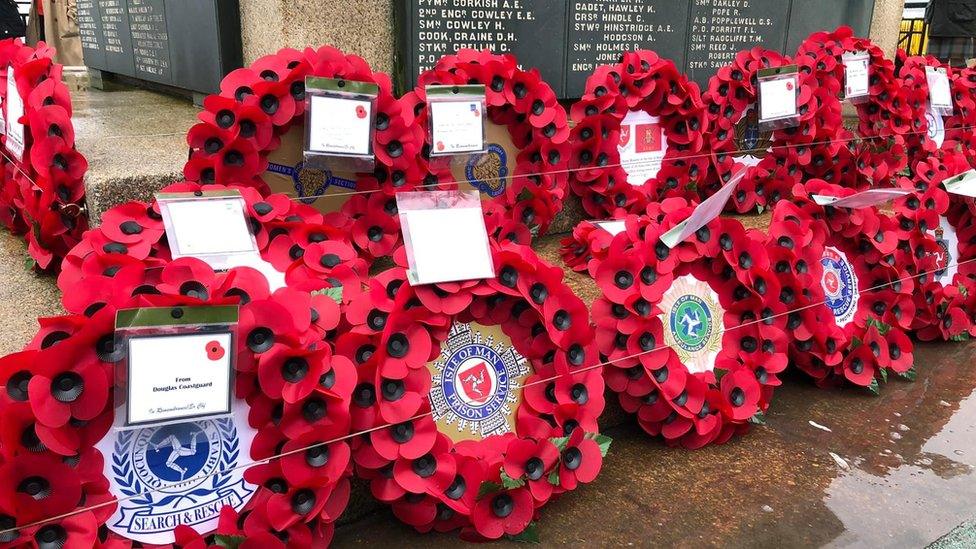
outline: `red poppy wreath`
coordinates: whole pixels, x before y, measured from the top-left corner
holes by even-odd
[[[555,215],[561,210],[567,187],[570,152],[567,115],[550,86],[542,80],[538,70],[521,70],[514,56],[464,49],[455,54],[442,57],[433,68],[421,74],[415,89],[402,98],[404,111],[412,111],[416,118],[416,126],[428,134],[426,86],[480,84],[485,86],[487,112],[486,127],[487,151],[482,154],[471,155],[461,162],[430,162],[430,143],[425,143],[422,156],[429,174],[428,183],[444,189],[456,188],[458,183],[467,183],[482,193],[490,234],[528,244],[530,235],[544,235]]]
[[[611,243],[616,235],[625,230],[626,226],[622,219],[609,221],[585,221],[578,224],[570,235],[561,240],[560,255],[566,266],[576,272],[587,273],[591,278],[595,278],[597,268],[607,257]],[[645,208],[643,217],[661,224],[670,212],[685,209],[689,202],[682,198],[667,198],[660,202],[652,202]]]
[[[946,150],[959,150],[963,152],[971,165],[976,165],[976,151],[973,150],[976,145],[976,68],[958,68],[946,67],[950,77],[950,90],[954,111],[952,115],[942,120],[944,128],[944,139],[940,148]],[[939,132],[939,120],[935,120],[935,129],[930,129],[929,135],[934,137],[937,145],[941,136]]]
[[[595,218],[614,217],[617,212],[642,213],[649,203],[673,196],[698,199],[697,184],[704,180],[710,165],[709,155],[705,151],[705,114],[698,86],[679,71],[672,61],[660,58],[654,51],[640,50],[623,54],[619,64],[599,66],[588,79],[582,99],[571,107],[571,117],[576,123],[571,135],[573,150],[570,162],[570,186],[573,193],[581,197],[585,211]]]
[[[787,368],[787,348],[778,279],[771,274],[763,236],[732,219],[716,218],[671,250],[661,240],[661,235],[690,216],[693,207],[687,204],[663,213],[659,218],[630,216],[625,219],[626,230],[612,239],[606,258],[595,267],[595,279],[603,294],[592,306],[600,355],[611,363],[604,373],[609,388],[618,394],[623,409],[636,414],[640,426],[651,435],[662,435],[668,444],[692,448],[725,442],[733,435],[747,431],[750,422],[760,420],[768,406],[780,372]]]
[[[83,381],[64,390],[73,392],[69,397],[38,400],[44,410],[35,410],[9,431],[8,438],[21,436],[18,429],[34,428],[23,440],[38,441],[29,449],[73,457],[98,443],[101,451],[87,469],[82,484],[91,483],[93,496],[76,505],[81,508],[120,497],[150,505],[153,497],[139,497],[137,487],[115,480],[110,494],[102,472],[102,455],[112,454],[114,446],[103,447],[113,414],[107,400],[113,362],[119,359],[113,336],[115,310],[146,305],[241,304],[237,369],[237,396],[249,405],[240,409],[241,418],[216,426],[222,439],[250,449],[250,459],[259,461],[284,452],[289,456],[247,468],[229,457],[221,467],[240,471],[246,484],[232,505],[245,511],[239,518],[230,506],[223,511],[217,532],[222,535],[264,539],[269,533],[286,542],[277,546],[306,547],[312,540],[327,541],[349,495],[349,448],[346,442],[329,442],[349,433],[349,399],[357,377],[349,360],[332,353],[332,345],[321,343],[345,327],[337,302],[361,292],[366,268],[365,261],[358,259],[345,231],[334,226],[338,214],[326,215],[278,194],[263,198],[252,188],[239,188],[245,199],[249,221],[263,256],[291,286],[272,292],[264,274],[250,268],[238,268],[220,275],[193,258],[171,261],[157,206],[131,202],[105,212],[101,227],[91,231],[69,256],[59,279],[65,308],[75,315],[41,320],[41,330],[28,348],[43,353],[29,359],[40,365],[57,357],[64,370],[46,376],[53,381]],[[80,519],[87,525],[92,515],[97,526],[123,510],[108,506],[92,513],[79,513],[50,528],[25,528],[17,534],[57,540],[76,535],[94,535],[95,527],[78,532]],[[2,373],[8,388],[25,390],[44,383],[35,381],[13,359]],[[178,183],[165,191],[218,191],[225,187]],[[32,392],[22,402],[10,396],[25,413],[32,411],[34,397]],[[22,453],[20,447],[4,443],[6,460],[13,460]],[[110,480],[127,461],[122,459],[105,470]],[[14,526],[37,520],[12,514]],[[225,471],[217,473],[218,480],[235,479]],[[62,346],[60,342],[78,339],[79,345]],[[202,529],[212,529],[215,520],[212,516]],[[238,450],[228,450],[227,456],[243,456]],[[91,380],[83,377],[102,371]],[[44,368],[34,367],[34,377]]]
[[[794,63],[789,57],[769,50],[755,48],[738,53],[731,64],[721,68],[711,79],[703,96],[708,122],[706,135],[710,136],[708,147],[711,152],[715,170],[700,190],[703,198],[713,194],[731,177],[736,164],[743,164],[748,168],[728,207],[740,213],[762,210],[789,196],[792,185],[802,180],[804,170],[813,160],[823,132],[833,133],[837,127],[826,117],[836,110],[829,105],[838,100],[825,89],[819,88],[815,80],[808,74],[801,72],[797,94],[799,123],[796,127],[767,131],[760,130],[758,103],[758,70],[786,66]],[[831,125],[824,129],[820,127],[825,121]]]
[[[216,183],[255,187],[266,195],[268,191],[284,192],[326,212],[346,208],[355,221],[353,242],[366,258],[389,256],[399,240],[395,200],[391,194],[368,192],[380,188],[406,191],[422,183],[425,175],[416,160],[424,141],[423,130],[415,124],[413,114],[394,98],[389,75],[373,72],[362,58],[345,54],[334,48],[325,46],[318,49],[285,49],[257,60],[249,67],[233,71],[221,82],[221,93],[206,98],[200,122],[189,131],[190,158],[184,169],[186,180],[204,184]],[[305,113],[305,79],[308,75],[373,83],[379,86],[373,148],[376,163],[373,173],[345,174],[305,166],[302,151],[303,122]],[[347,203],[350,193],[366,192],[353,197],[359,200],[352,204]]]
[[[973,132],[973,124],[971,119],[975,114],[971,107],[973,99],[970,86],[974,84],[967,80],[972,71],[966,70],[966,76],[962,77],[959,69],[944,65],[934,56],[906,56],[903,50],[899,50],[899,66],[897,74],[902,88],[916,117],[912,122],[911,129],[904,132],[907,151],[909,169],[917,162],[923,160],[934,151],[941,148],[955,148],[960,141],[964,142],[968,141],[967,136]],[[930,94],[926,71],[927,67],[945,69],[949,81],[953,107],[953,115],[946,117],[931,107]],[[948,131],[948,120],[957,128],[953,133]]]
[[[13,88],[8,87],[9,69],[0,72],[0,96],[3,100],[3,119],[10,122],[3,135],[4,152],[0,161],[0,224],[15,233],[25,233],[33,265],[37,270],[57,271],[64,256],[80,239],[88,224],[85,208],[85,190],[83,178],[88,166],[85,158],[75,148],[71,101],[68,89],[62,81],[62,66],[54,62],[54,50],[40,42],[36,49],[25,45],[18,39],[0,40],[0,66],[11,68],[15,81]],[[22,117],[12,119],[8,112],[16,105],[22,107]],[[7,98],[8,89],[16,89],[19,98]]]
[[[976,334],[974,319],[976,312],[976,248],[971,241],[976,237],[976,226],[973,221],[976,208],[973,199],[949,193],[941,186],[944,180],[970,169],[965,153],[942,149],[914,166],[914,178],[902,177],[897,181],[900,187],[914,191],[911,195],[895,201],[895,211],[903,229],[925,234],[928,238],[918,238],[913,273],[917,278],[918,291],[914,293],[916,309],[911,326],[920,340],[964,340]]]
[[[227,536],[275,536],[279,541],[265,547],[307,547],[312,540],[328,542],[349,495],[350,447],[339,439],[350,432],[349,406],[356,375],[350,360],[333,353],[330,336],[341,324],[340,306],[331,296],[283,287],[274,294],[258,272],[245,267],[218,274],[196,259],[183,258],[156,269],[143,263],[105,266],[98,276],[114,277],[111,294],[93,298],[85,313],[41,320],[41,329],[24,351],[0,359],[0,411],[3,415],[0,508],[3,542],[44,547],[91,547],[105,543],[127,548],[133,539],[154,543],[166,542],[176,524],[188,521]],[[114,365],[125,351],[114,342],[115,313],[118,309],[144,306],[181,307],[240,303],[235,418],[126,431],[112,431]],[[182,473],[168,484],[145,472],[162,470],[151,462],[161,445],[175,448],[165,465]],[[179,510],[179,493],[196,502],[220,493],[214,503],[183,515]],[[207,460],[179,459],[199,453],[197,437],[206,443]],[[165,518],[167,509],[181,519],[171,522]],[[224,354],[219,344],[207,353]],[[145,454],[143,462],[138,459],[139,447]],[[93,282],[84,277],[79,288]],[[285,452],[283,459],[268,459]]]
[[[912,377],[913,344],[907,333],[915,314],[914,281],[910,275],[918,238],[925,236],[901,228],[897,220],[873,207],[853,209],[817,205],[811,197],[815,194],[839,197],[849,196],[857,191],[818,180],[795,186],[793,202],[785,201],[774,209],[769,234],[771,264],[784,286],[779,299],[788,309],[787,328],[791,336],[790,357],[793,363],[823,386],[847,381],[877,391],[879,380],[885,381],[889,372]]]
[[[839,101],[829,101],[820,126],[821,130],[811,163],[805,169],[806,176],[849,187],[861,189],[876,186],[887,186],[907,164],[904,133],[912,130],[913,121],[924,115],[924,109],[913,105],[909,90],[903,89],[895,75],[894,63],[885,57],[883,50],[869,39],[855,37],[850,27],[841,27],[834,31],[814,33],[799,46],[795,59],[805,72],[813,75],[820,87],[828,91],[830,96],[843,98],[847,94],[844,55],[862,53],[868,54],[868,96],[854,99],[858,122],[856,133],[847,130],[842,123]]]
[[[375,498],[390,503],[396,516],[422,532],[460,530],[464,539],[479,540],[526,536],[539,509],[552,498],[595,479],[610,441],[599,434],[597,420],[604,406],[602,373],[593,367],[598,360],[586,306],[562,281],[562,269],[545,264],[528,248],[510,242],[492,244],[496,279],[410,287],[403,268],[394,268],[371,280],[369,291],[350,304],[348,318],[355,326],[337,339],[337,351],[350,357],[360,373],[352,404],[353,429],[370,431],[354,442],[354,458],[359,476],[368,479]]]

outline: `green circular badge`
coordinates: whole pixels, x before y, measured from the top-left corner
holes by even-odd
[[[679,347],[688,352],[697,352],[704,348],[711,338],[713,322],[710,309],[702,299],[696,295],[687,294],[679,297],[675,302],[670,311],[670,328]]]

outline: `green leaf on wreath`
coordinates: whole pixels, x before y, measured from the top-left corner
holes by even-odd
[[[888,373],[887,368],[881,368],[880,367],[879,372],[883,381],[883,382],[887,383],[888,379]]]
[[[340,304],[342,303],[343,287],[341,286],[336,286],[338,287],[326,288],[311,292],[311,295],[324,295],[329,297],[333,299],[336,303]]]
[[[871,384],[867,388],[870,392],[876,396],[880,396],[880,389],[879,384],[877,379],[872,379]]]
[[[686,185],[686,190],[690,191],[691,192],[697,192],[698,190],[698,186],[697,181],[693,181]]]
[[[766,425],[766,420],[764,412],[760,411],[755,412],[757,413],[749,419],[749,423],[756,425]]]
[[[530,522],[526,529],[516,535],[510,535],[506,537],[513,542],[540,544],[540,540],[539,535],[537,530],[537,526],[535,522]]]
[[[555,486],[559,486],[560,483],[559,478],[559,469],[557,465],[553,470],[548,477],[548,481],[551,485]]]
[[[757,204],[756,208],[757,212],[757,214],[763,214],[765,210],[765,206]]]
[[[612,438],[608,436],[600,434],[594,433],[589,433],[585,436],[595,441],[599,446],[602,457],[606,457],[609,449],[612,442]]]
[[[914,382],[917,378],[917,372],[914,367],[913,367],[908,370],[899,376],[906,380]]]
[[[216,534],[214,538],[214,541],[217,546],[227,549],[236,549],[247,539],[243,536],[227,535]]]
[[[478,494],[476,499],[480,500],[487,495],[497,493],[503,491],[503,486],[497,483],[488,481],[483,481],[480,486]]]
[[[556,446],[559,451],[561,452],[565,449],[567,445],[569,440],[569,435],[564,437],[552,438],[549,439],[552,444]]]
[[[527,188],[523,188],[520,192],[517,197],[517,201],[521,202],[524,201],[529,201],[534,198],[534,194]]]
[[[850,350],[854,350],[861,346],[862,345],[862,341],[858,338],[853,336],[852,341],[850,346]]]
[[[540,230],[540,226],[536,225],[533,225],[535,226],[530,227],[529,231],[533,239],[537,238],[539,235]]]
[[[501,472],[502,487],[506,489],[512,489],[521,487],[525,485],[525,480],[521,479],[515,479],[511,477],[503,470]]]
[[[33,272],[35,268],[36,264],[36,261],[32,258],[29,257],[24,260],[24,266],[25,270],[29,272]]]
[[[952,336],[949,339],[954,342],[961,342],[968,341],[970,338],[969,334],[965,332]]]

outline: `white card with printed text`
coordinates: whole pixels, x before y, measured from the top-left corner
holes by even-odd
[[[312,95],[310,105],[309,152],[344,155],[370,155],[372,114],[372,101],[317,95]]]

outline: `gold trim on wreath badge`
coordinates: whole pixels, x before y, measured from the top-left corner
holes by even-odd
[[[691,373],[700,373],[714,370],[716,357],[721,347],[725,312],[719,302],[718,295],[704,282],[690,275],[685,275],[676,279],[669,290],[664,295],[660,304],[664,326],[665,343],[673,349]]]
[[[456,442],[467,440],[476,440],[515,431],[515,412],[522,400],[523,381],[531,372],[528,361],[514,349],[509,338],[497,327],[487,327],[473,323],[454,323],[437,359],[427,364],[432,377],[432,386],[429,394],[433,417],[440,430]]]

